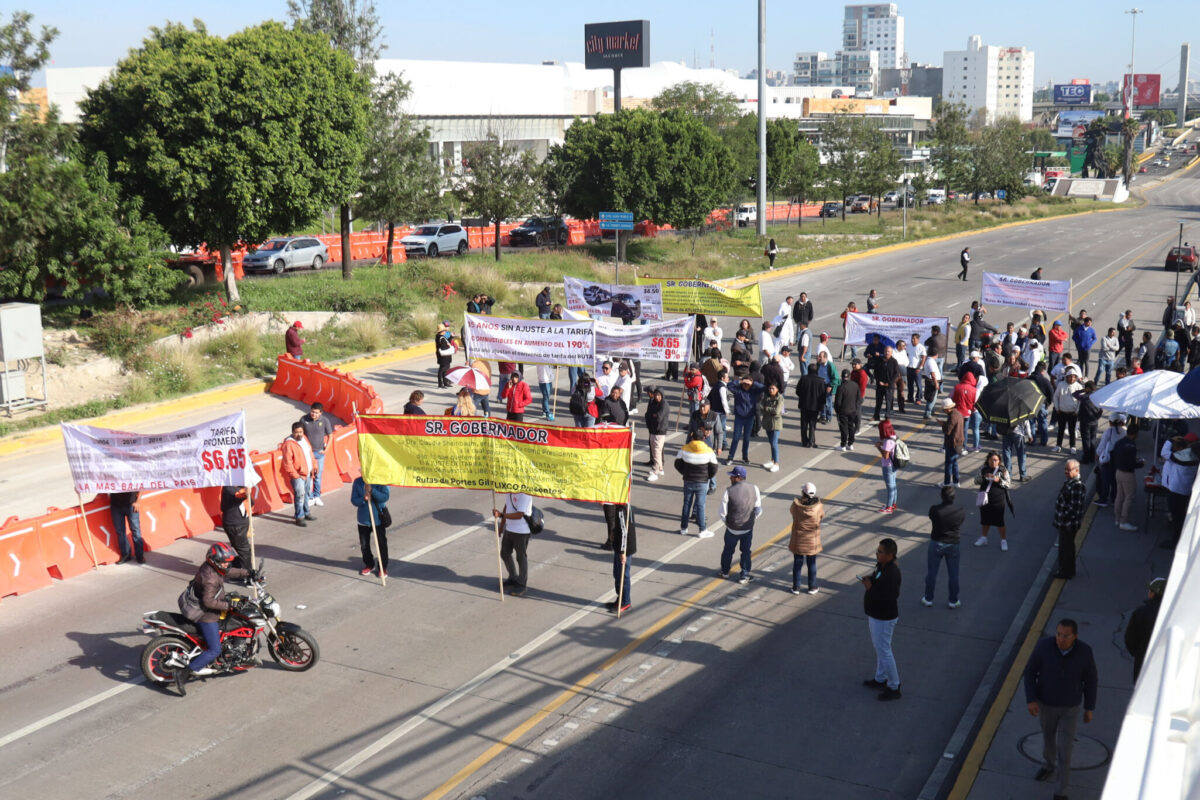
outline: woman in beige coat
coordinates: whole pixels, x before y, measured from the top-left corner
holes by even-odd
[[[820,524],[825,512],[823,505],[817,496],[817,489],[812,482],[803,484],[800,497],[795,498],[790,508],[792,519],[792,527],[789,549],[793,554],[794,559],[792,573],[792,593],[797,595],[801,593],[799,581],[803,565],[807,562],[808,576],[808,594],[813,595],[818,593],[816,582],[816,557],[822,550],[820,535]]]

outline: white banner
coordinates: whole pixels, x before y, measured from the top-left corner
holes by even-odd
[[[595,319],[613,318],[635,320],[662,321],[661,284],[631,286],[625,285],[601,284],[563,276],[567,310],[583,312]]]
[[[1036,280],[995,273],[983,272],[982,277],[981,302],[985,305],[999,305],[1021,308],[1070,312],[1071,280],[1057,281]]]
[[[942,334],[948,333],[948,317],[928,317],[862,313],[858,312],[847,313],[845,345],[867,345],[870,335],[877,334],[892,342],[900,340],[910,343],[912,333],[919,334],[922,342],[931,335],[933,325],[939,326]]]
[[[678,361],[686,360],[689,356],[695,322],[695,317],[690,317],[640,325],[620,325],[597,321],[595,325],[595,348],[598,357],[628,358],[638,360]]]
[[[465,329],[468,358],[556,366],[582,366],[591,369],[595,360],[593,321],[550,320],[507,318],[466,314]]]
[[[152,434],[133,433],[62,422],[61,428],[76,491],[80,493],[110,493],[162,489],[196,488],[220,486],[253,486],[259,479],[248,458],[244,411],[198,425],[166,433]]]

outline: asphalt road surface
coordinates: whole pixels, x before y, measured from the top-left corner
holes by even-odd
[[[85,797],[642,798],[734,797],[913,798],[924,785],[1042,564],[1054,538],[1047,519],[1061,476],[1061,457],[1035,448],[1029,462],[1035,481],[1015,487],[1010,550],[964,548],[962,609],[946,609],[944,573],[933,609],[920,606],[927,519],[941,477],[940,432],[911,411],[896,418],[915,460],[900,478],[898,513],[880,517],[883,489],[868,427],[854,453],[837,452],[834,426],[821,426],[816,450],[800,449],[794,409],[785,419],[780,473],[750,469],[750,480],[763,490],[765,511],[755,526],[755,581],[746,586],[715,577],[720,548],[719,493],[707,503],[714,540],[679,536],[680,481],[674,471],[653,485],[638,468],[632,498],[641,515],[632,609],[617,621],[601,604],[612,597],[611,556],[598,548],[605,531],[598,507],[545,501],[546,532],[532,539],[530,593],[500,602],[489,493],[393,490],[389,586],[360,577],[353,509],[345,489],[328,494],[315,524],[299,530],[278,514],[256,520],[258,550],[285,615],[311,632],[321,644],[322,660],[310,673],[289,674],[268,663],[246,674],[193,684],[186,698],[140,683],[141,613],[170,608],[219,532],[150,553],[146,565],[111,567],[0,604],[0,796],[48,799]],[[1075,280],[1075,308],[1086,307],[1102,332],[1131,307],[1141,328],[1153,330],[1176,277],[1161,267],[1181,218],[1199,221],[1200,181],[1194,171],[1153,191],[1146,208],[1054,220],[852,261],[762,284],[768,314],[785,295],[808,291],[818,313],[814,331],[840,332],[837,313],[875,287],[883,312],[958,317],[968,308],[983,270]],[[859,685],[875,666],[855,576],[870,569],[876,540],[897,537],[904,580],[895,644],[904,699],[883,705]],[[789,503],[800,481],[814,481],[827,504],[818,596],[792,596],[786,545]],[[7,496],[72,502],[60,450],[50,448],[0,459]],[[368,375],[395,412],[415,387],[426,391],[425,408],[440,411],[451,393],[434,389],[433,358]],[[260,448],[283,439],[296,405],[268,395],[245,402]],[[956,282],[959,250],[969,244],[973,255],[970,283]],[[969,490],[958,498],[970,510],[963,543],[970,543],[978,524]],[[1089,733],[1114,739],[1119,715],[1111,714]],[[1025,317],[1019,309],[990,309],[994,325]],[[977,474],[982,457],[962,458],[963,477]],[[751,463],[768,460],[766,441],[754,441]],[[1100,677],[1125,687],[1126,675]]]

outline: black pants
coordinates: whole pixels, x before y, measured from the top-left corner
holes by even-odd
[[[520,533],[511,533],[506,531],[501,536],[501,557],[509,577],[521,587],[526,587],[528,574],[527,551],[530,534]]]
[[[509,421],[523,422],[523,412],[508,412],[505,418]]]
[[[1098,423],[1094,422],[1082,423],[1079,424],[1082,453],[1081,464],[1088,464],[1094,463],[1096,459],[1096,451]]]
[[[961,280],[966,281],[967,279],[968,268],[969,268],[968,264],[962,264],[960,273],[956,276]]]
[[[1059,552],[1059,572],[1061,576],[1074,578],[1075,574],[1075,563],[1076,559],[1075,542],[1076,527],[1059,526],[1058,530]]]
[[[806,447],[815,446],[815,433],[819,411],[801,409],[801,446]]]
[[[438,387],[443,387],[449,385],[446,379],[446,374],[450,368],[452,363],[452,356],[439,356],[437,358],[438,369],[437,374],[437,381]]]
[[[248,520],[240,523],[223,526],[226,535],[231,545],[237,553],[237,557],[233,563],[235,567],[250,569],[254,568],[251,558],[250,546],[248,536],[249,524]]]
[[[1125,364],[1128,369],[1132,370],[1133,364],[1133,360],[1134,338],[1132,333],[1127,335],[1119,333],[1118,335],[1120,347],[1125,353]]]
[[[1187,510],[1189,495],[1167,492],[1167,507],[1170,518],[1171,544],[1177,544],[1180,538]]]
[[[859,425],[859,420],[858,416],[854,416],[837,414],[837,419],[840,438],[840,444],[842,447],[854,444],[855,434]]]
[[[1057,411],[1057,446],[1061,447],[1063,443],[1064,433],[1069,431],[1069,446],[1073,448],[1076,446],[1076,428],[1077,414]]]
[[[365,567],[371,569],[382,568],[385,572],[389,564],[387,534],[386,529],[377,525],[375,529],[379,550],[379,559],[377,563],[371,548],[372,530],[371,526],[358,525],[359,540],[362,559]]]
[[[907,381],[908,385],[907,394],[907,402],[915,404],[922,402],[918,396],[919,386],[919,373],[918,369],[911,367],[907,367]]]
[[[885,386],[876,383],[876,394],[873,418],[877,422],[880,418],[881,405],[884,407],[886,417],[890,418],[893,412],[894,392],[893,388],[889,385]]]
[[[679,362],[667,362],[664,379],[674,381],[679,379]]]
[[[896,402],[900,413],[904,413],[905,409],[905,381],[903,377],[898,377],[896,380]]]
[[[1089,365],[1090,351],[1084,350],[1077,350],[1077,363],[1085,377],[1089,375]]]

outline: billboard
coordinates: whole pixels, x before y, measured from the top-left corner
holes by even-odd
[[[1161,74],[1135,74],[1134,79],[1135,93],[1133,99],[1132,106],[1157,106],[1160,101]],[[1123,97],[1128,96],[1129,88],[1129,74],[1124,74],[1123,79]]]
[[[1054,135],[1059,138],[1081,138],[1086,132],[1087,128],[1093,120],[1105,116],[1105,111],[1090,110],[1074,110],[1060,112],[1058,116],[1058,126]]]
[[[589,69],[649,67],[649,20],[631,20],[614,22],[585,24],[585,67]]]
[[[1054,84],[1053,100],[1056,105],[1091,105],[1091,85],[1065,84]]]

